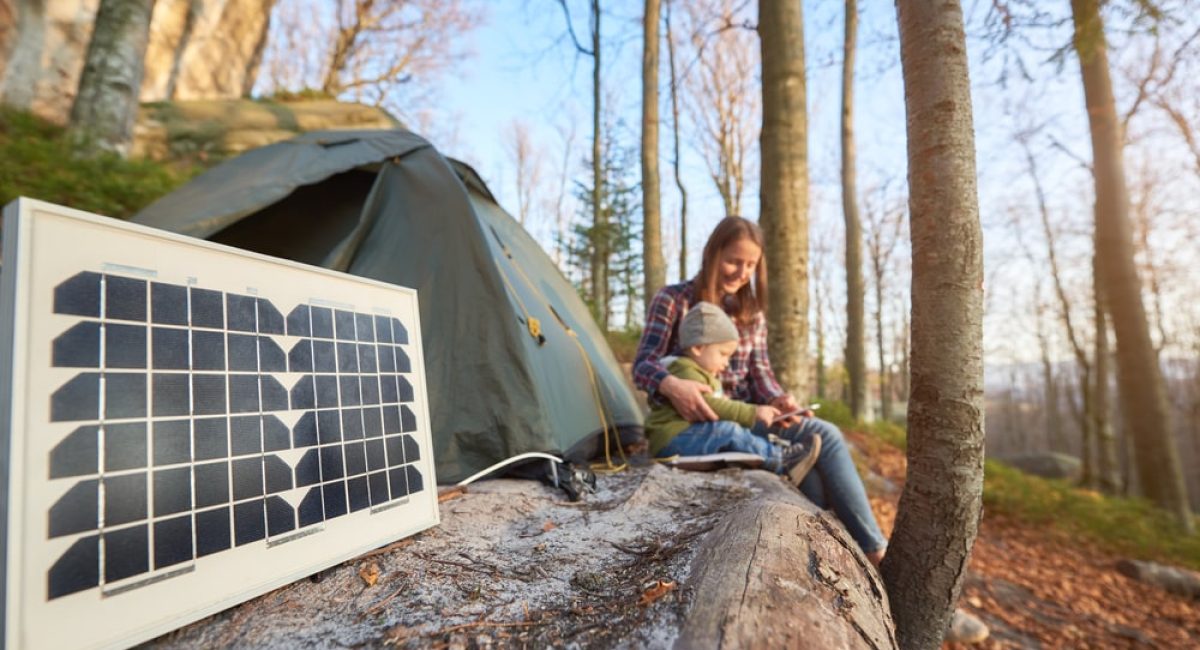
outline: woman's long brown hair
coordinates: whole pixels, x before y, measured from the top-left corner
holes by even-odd
[[[729,216],[720,221],[708,238],[704,250],[700,269],[693,281],[693,288],[697,300],[724,306],[723,294],[719,286],[719,256],[725,247],[746,238],[765,251],[762,232],[757,224],[739,216]],[[739,289],[731,316],[741,325],[749,324],[759,312],[765,311],[767,303],[767,268],[764,254],[756,267],[753,281]]]

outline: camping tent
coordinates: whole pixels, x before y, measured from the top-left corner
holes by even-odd
[[[601,451],[606,427],[628,440],[641,435],[642,415],[605,340],[580,298],[531,236],[499,206],[478,175],[466,165],[443,157],[424,139],[402,130],[312,132],[246,153],[216,167],[141,211],[132,221],[246,249],[418,289],[432,434],[439,483],[453,483],[497,462],[527,452],[549,452],[579,463]]]

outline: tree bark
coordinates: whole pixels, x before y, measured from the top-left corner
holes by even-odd
[[[880,420],[887,421],[891,419],[891,404],[890,387],[888,379],[889,369],[886,360],[886,354],[882,319],[883,305],[883,286],[885,270],[883,266],[884,256],[876,253],[873,258],[875,281],[875,294],[876,304],[874,312],[879,369]]]
[[[600,0],[591,0],[591,33],[593,61],[593,128],[592,151],[593,180],[592,195],[593,225],[595,233],[591,270],[591,287],[597,318],[601,331],[607,331],[609,307],[608,274],[609,257],[607,216],[604,208],[603,173],[601,146],[601,114],[602,106],[600,33],[601,27]]]
[[[1094,317],[1096,330],[1092,406],[1092,430],[1095,434],[1097,455],[1096,478],[1101,489],[1110,494],[1117,494],[1121,486],[1117,442],[1110,415],[1109,384],[1109,361],[1110,349],[1108,337],[1107,309],[1102,285],[1100,281],[1101,273],[1098,255],[1093,255]]]
[[[672,116],[673,146],[673,170],[675,183],[680,195],[679,270],[679,281],[683,282],[689,279],[687,268],[688,241],[687,236],[687,218],[688,196],[681,175],[679,121],[678,84],[675,57],[675,45],[671,19],[672,0],[666,0],[665,24],[669,63]]]
[[[889,550],[882,567],[901,648],[939,648],[962,586],[980,518],[983,477],[983,360],[982,337],[983,291],[982,235],[978,209],[971,102],[962,8],[958,2],[899,1],[897,5],[907,116],[909,200],[912,249],[912,306],[911,393],[908,409],[908,473]]]
[[[853,118],[853,102],[854,68],[858,18],[856,0],[845,0],[845,31],[843,53],[841,136],[842,152],[842,197],[845,226],[845,252],[847,331],[845,358],[849,384],[849,405],[853,418],[860,418],[866,403],[866,364],[865,360],[864,285],[862,269],[862,224],[858,213],[855,164],[856,158]]]
[[[16,10],[16,23],[8,37],[12,40],[5,52],[6,63],[0,79],[0,102],[22,110],[29,110],[34,102],[46,35],[45,5],[43,0],[31,0],[17,4]]]
[[[760,223],[764,232],[770,289],[768,315],[768,344],[775,373],[784,387],[803,393],[808,389],[808,182],[806,92],[802,5],[792,0],[760,0],[758,28],[761,41],[763,108],[763,125],[760,138],[762,176],[760,194]]]
[[[641,155],[643,206],[643,267],[645,279],[643,291],[644,306],[648,314],[650,302],[657,290],[665,284],[666,274],[664,257],[662,252],[660,178],[659,169],[659,91],[658,87],[660,0],[645,0],[643,27],[644,41],[642,68],[642,130]]]
[[[91,140],[97,148],[125,155],[131,142],[138,105],[138,98],[143,75],[144,58],[149,38],[149,29],[154,0],[102,0],[97,12],[96,20],[77,94],[71,113],[71,129],[77,137]]]
[[[1151,340],[1134,260],[1121,136],[1109,72],[1104,29],[1097,0],[1071,0],[1075,28],[1074,45],[1079,58],[1093,150],[1097,252],[1101,259],[1104,292],[1116,337],[1119,391],[1127,427],[1134,442],[1135,462],[1145,495],[1176,518],[1187,531],[1194,529],[1186,494],[1179,458],[1172,439],[1163,378]]]

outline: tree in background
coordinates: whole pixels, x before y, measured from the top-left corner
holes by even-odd
[[[890,547],[881,567],[897,629],[897,638],[902,648],[939,648],[961,588],[979,523],[983,482],[983,246],[977,196],[973,121],[962,9],[958,2],[933,3],[904,0],[897,3],[907,119],[910,225],[912,244],[912,305],[911,394],[908,407],[908,471]]]
[[[70,128],[78,138],[92,142],[100,149],[125,155],[131,143],[144,67],[144,57],[149,39],[149,29],[154,0],[102,0],[99,6],[77,94],[71,111]]]
[[[885,341],[884,316],[887,279],[895,275],[892,259],[893,254],[900,241],[905,214],[902,205],[890,203],[883,188],[879,193],[879,204],[873,205],[868,203],[866,212],[868,225],[866,235],[866,246],[870,260],[874,292],[873,320],[875,325],[879,372],[880,419],[889,421],[892,416],[891,410],[893,386],[890,380],[891,369],[887,359],[887,346]]]
[[[642,108],[641,166],[643,201],[643,220],[642,231],[643,259],[642,263],[645,273],[643,295],[646,309],[655,292],[665,284],[666,278],[665,262],[662,250],[660,181],[659,170],[659,82],[660,0],[645,0],[643,20]]]
[[[527,229],[531,228],[529,221],[534,204],[535,195],[542,182],[543,158],[534,142],[529,126],[526,122],[516,119],[511,124],[505,136],[505,144],[510,163],[516,174],[515,183],[517,202],[518,221]]]
[[[1161,507],[1172,513],[1188,531],[1193,527],[1179,460],[1171,435],[1163,377],[1151,339],[1134,258],[1123,155],[1124,140],[1116,110],[1108,64],[1106,38],[1097,0],[1070,0],[1075,30],[1073,44],[1079,59],[1092,142],[1095,189],[1096,249],[1104,283],[1103,296],[1111,316],[1117,344],[1118,375],[1123,413],[1134,441],[1135,460],[1143,492]]]
[[[759,0],[758,29],[761,41],[762,97],[760,224],[764,231],[770,288],[768,311],[769,348],[775,373],[783,386],[802,393],[808,389],[808,173],[805,62],[801,3],[788,0]]]
[[[845,29],[843,53],[841,129],[842,159],[842,197],[845,226],[845,256],[847,335],[845,349],[845,363],[849,381],[848,401],[852,416],[856,418],[862,417],[866,404],[866,378],[864,308],[865,293],[862,270],[862,227],[858,212],[855,162],[856,158],[853,117],[854,64],[857,35],[858,13],[856,0],[846,0],[844,19]]]
[[[682,180],[681,172],[679,108],[679,82],[676,63],[676,49],[671,10],[674,0],[666,0],[664,17],[665,33],[668,49],[668,61],[670,81],[670,93],[672,120],[673,148],[672,166],[675,183],[680,196],[679,237],[679,282],[690,280],[687,269],[687,220],[688,194]],[[653,297],[648,290],[647,295]]]

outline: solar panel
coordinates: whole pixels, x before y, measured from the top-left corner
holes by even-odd
[[[215,245],[22,198],[5,210],[0,375],[4,480],[4,635],[12,648],[108,647],[134,644],[438,522],[416,294],[412,290]]]

